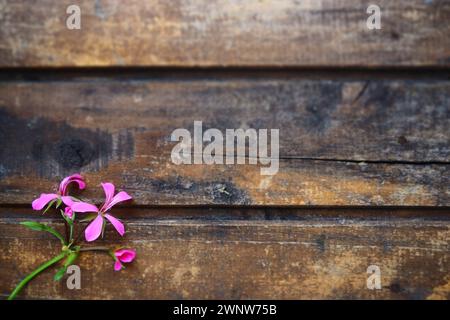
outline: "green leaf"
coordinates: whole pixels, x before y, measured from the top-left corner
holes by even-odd
[[[60,198],[59,197],[56,204],[56,208],[59,208],[62,203],[62,199]]]
[[[53,204],[57,201],[57,199],[53,199],[55,200],[50,201],[43,213],[44,214],[48,211]]]
[[[25,226],[33,230],[38,231],[47,231],[47,226],[43,224],[31,221],[27,221],[23,222],[20,222],[20,224]]]
[[[61,280],[66,272],[67,268],[75,261],[78,256],[78,252],[73,252],[69,254],[65,262],[64,263],[63,267],[58,270],[54,277],[54,280],[57,281]]]
[[[64,239],[62,236],[62,235],[52,228],[43,224],[31,221],[26,221],[24,222],[20,222],[20,224],[25,226],[33,230],[38,231],[43,231],[48,232],[52,234],[60,240],[63,245],[65,245],[66,244]]]
[[[54,281],[58,281],[62,279],[65,273],[67,268],[61,267],[63,268],[60,268],[57,272],[54,277]]]

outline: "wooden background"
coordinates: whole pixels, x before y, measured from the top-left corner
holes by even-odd
[[[135,201],[112,211],[127,224],[127,234],[122,240],[109,228],[103,244],[135,246],[139,258],[125,270],[115,274],[108,256],[86,254],[79,262],[82,272],[82,290],[70,290],[52,280],[53,272],[44,273],[22,292],[21,298],[98,299],[450,299],[450,0],[375,0],[382,10],[382,30],[366,29],[367,7],[375,1],[355,0],[230,0],[118,1],[0,0],[0,249],[0,294],[4,298],[21,278],[61,248],[50,236],[23,229],[18,222],[36,217],[62,230],[62,225],[56,214],[42,216],[30,210],[30,202],[42,192],[54,191],[62,177],[79,171],[87,178],[88,190],[82,194],[101,202],[100,181],[110,181],[131,194]],[[193,120],[201,120],[207,128],[280,128],[280,170],[276,176],[261,176],[259,165],[172,165],[170,134],[175,128],[192,128]],[[65,23],[67,5],[78,4],[82,10],[81,30],[67,30]],[[366,289],[367,267],[374,264],[381,268],[382,290]]]

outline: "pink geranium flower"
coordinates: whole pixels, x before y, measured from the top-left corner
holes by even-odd
[[[114,252],[115,261],[114,266],[114,270],[116,271],[120,271],[123,267],[122,262],[124,263],[128,263],[132,262],[135,258],[136,257],[136,253],[134,250],[130,249],[119,249]]]
[[[72,197],[65,197],[65,199],[63,201],[66,206],[64,210],[64,214],[71,219],[73,218],[73,210],[71,208],[74,202],[71,198]]]
[[[53,200],[57,199],[61,199],[64,204],[68,206],[65,210],[66,215],[72,217],[73,213],[71,212],[70,207],[74,202],[70,196],[67,196],[68,192],[68,186],[73,182],[77,183],[80,190],[83,190],[86,186],[85,182],[83,178],[80,174],[74,174],[67,177],[62,180],[59,187],[58,193],[45,194],[41,194],[39,198],[35,199],[32,203],[32,208],[35,210],[42,210],[47,204]]]
[[[72,211],[81,213],[92,212],[98,213],[97,217],[89,224],[85,231],[85,235],[86,241],[90,242],[96,240],[100,235],[102,231],[105,217],[114,227],[122,237],[125,232],[124,225],[117,219],[107,213],[115,204],[132,199],[126,192],[122,191],[114,195],[115,191],[115,186],[111,183],[102,183],[106,198],[103,206],[99,209],[95,205],[84,202],[75,202],[70,206]]]

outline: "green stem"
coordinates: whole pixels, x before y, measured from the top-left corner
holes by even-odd
[[[70,225],[69,240],[70,238],[69,242],[73,242],[73,230],[74,228],[73,223],[72,221],[72,225],[71,223]],[[73,213],[73,221],[75,220],[75,213]]]
[[[65,221],[66,227],[66,235],[68,239],[67,240],[68,246],[70,246],[73,242],[73,223],[74,222],[70,223],[67,221]]]
[[[73,243],[73,219],[72,221],[71,221],[69,217],[67,217],[62,209],[60,209],[61,216],[63,217],[65,223],[65,227],[67,244],[69,246]],[[75,216],[73,216],[73,218],[74,220]],[[72,214],[75,215],[75,213]]]
[[[13,300],[26,284],[33,279],[33,278],[46,269],[64,258],[67,254],[67,252],[63,252],[46,262],[40,266],[32,272],[19,283],[14,290],[9,296],[6,300]]]

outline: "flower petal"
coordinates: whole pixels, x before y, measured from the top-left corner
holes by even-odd
[[[132,199],[132,197],[125,192],[123,191],[120,192],[114,196],[112,200],[104,209],[105,212],[109,210],[115,205],[121,202],[126,201]]]
[[[101,183],[105,193],[105,200],[104,207],[106,208],[112,200],[114,196],[115,188],[115,186],[111,183]]]
[[[103,221],[103,217],[99,214],[88,226],[85,231],[85,235],[86,241],[91,242],[97,239],[100,235],[102,231]]]
[[[123,236],[125,232],[125,228],[122,222],[119,221],[119,220],[112,216],[108,214],[105,214],[105,218],[109,220],[113,225],[117,231],[121,236]]]
[[[72,175],[67,177],[62,180],[59,187],[59,191],[61,194],[62,195],[66,195],[68,186],[71,182],[73,182],[77,183],[80,190],[82,190],[86,187],[86,183],[84,181],[83,177],[79,174],[74,174]]]
[[[73,218],[73,211],[70,207],[66,207],[64,211],[64,214],[71,219]]]
[[[59,197],[57,194],[41,194],[39,198],[35,199],[32,203],[32,208],[35,210],[40,210],[44,208],[49,202]]]
[[[90,212],[98,212],[99,210],[96,206],[85,202],[74,202],[71,206],[72,210],[79,213]]]
[[[134,260],[136,256],[136,252],[134,250],[130,249],[120,249],[115,251],[114,255],[122,262],[128,263],[133,261]]]
[[[73,197],[67,196],[62,196],[61,199],[64,204],[69,207],[73,205],[76,202],[71,198]]]
[[[114,264],[114,270],[116,271],[120,271],[122,269],[122,265],[120,261],[116,260]]]

